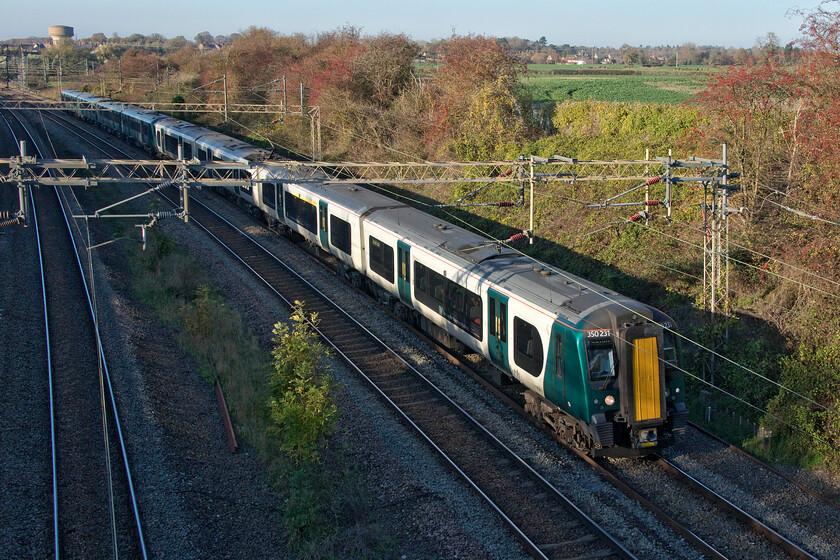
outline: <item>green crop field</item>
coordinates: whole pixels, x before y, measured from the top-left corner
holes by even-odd
[[[576,67],[552,65],[528,65],[528,74],[522,76],[522,81],[529,89],[535,102],[542,103],[549,101],[561,102],[568,100],[580,101],[589,99],[603,101],[679,104],[690,99],[696,93],[704,89],[709,76],[716,70],[708,67],[683,69],[665,68],[625,68],[592,66]]]

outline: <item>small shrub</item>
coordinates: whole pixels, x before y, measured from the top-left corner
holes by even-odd
[[[317,339],[311,325],[317,324],[317,314],[312,314],[307,318],[303,310],[303,304],[296,301],[292,316],[293,328],[281,323],[276,324],[274,330],[273,368],[270,383],[269,413],[272,423],[268,431],[277,439],[280,449],[297,462],[319,462],[319,450],[328,435],[333,432],[339,409],[330,394],[334,384],[322,364],[327,355],[327,350]]]

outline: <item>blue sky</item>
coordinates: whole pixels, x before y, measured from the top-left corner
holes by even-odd
[[[121,35],[160,33],[168,37],[182,35],[191,40],[200,31],[228,35],[254,25],[273,29],[282,34],[302,33],[310,35],[348,25],[359,27],[366,36],[382,32],[403,33],[417,40],[427,40],[468,33],[537,39],[544,35],[549,43],[596,46],[692,44],[749,47],[769,32],[775,33],[783,44],[796,39],[802,18],[788,13],[797,8],[808,10],[818,5],[819,0],[764,0],[705,0],[701,1],[627,0],[590,0],[519,3],[508,0],[460,1],[429,0],[417,2],[370,0],[319,0],[223,2],[216,0],[146,0],[142,1],[98,0],[0,0],[0,39],[45,35],[48,25],[74,26],[77,37],[87,37],[96,32]]]

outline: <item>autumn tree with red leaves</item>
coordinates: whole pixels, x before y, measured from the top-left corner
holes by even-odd
[[[750,206],[754,205],[760,186],[774,186],[788,168],[794,151],[794,128],[796,124],[797,94],[797,83],[791,69],[779,65],[772,59],[762,63],[752,61],[748,64],[729,67],[711,79],[707,89],[697,94],[693,102],[701,106],[711,117],[703,134],[707,151],[714,153],[724,141],[728,144],[730,163],[736,171],[742,174],[741,185],[748,189]]]
[[[521,144],[524,140],[530,117],[524,90],[517,78],[526,68],[523,62],[495,38],[469,35],[451,37],[440,45],[441,64],[435,75],[434,83],[439,93],[434,108],[434,120],[426,130],[427,140],[434,142],[441,138],[451,138],[449,147],[460,159],[490,159],[501,157],[515,145]]]
[[[831,206],[836,210],[840,210],[840,143],[839,135],[840,127],[840,0],[830,0],[821,4],[818,8],[806,16],[805,21],[800,29],[804,36],[801,42],[804,52],[798,74],[801,90],[803,111],[797,137],[800,145],[804,185],[810,197],[819,203]]]

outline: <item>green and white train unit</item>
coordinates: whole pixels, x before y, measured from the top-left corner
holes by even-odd
[[[279,231],[302,238],[338,259],[347,278],[370,292],[401,317],[456,352],[481,354],[503,374],[523,384],[527,410],[550,426],[563,440],[596,456],[628,456],[645,454],[672,443],[676,435],[684,432],[688,417],[685,401],[685,378],[679,366],[679,348],[674,322],[661,311],[525,255],[497,241],[479,235],[360,186],[324,182],[297,182],[285,166],[273,164],[268,152],[222,134],[162,114],[78,92],[63,91],[62,98],[87,104],[76,112],[164,157],[253,163],[250,180],[231,193],[241,205]]]

